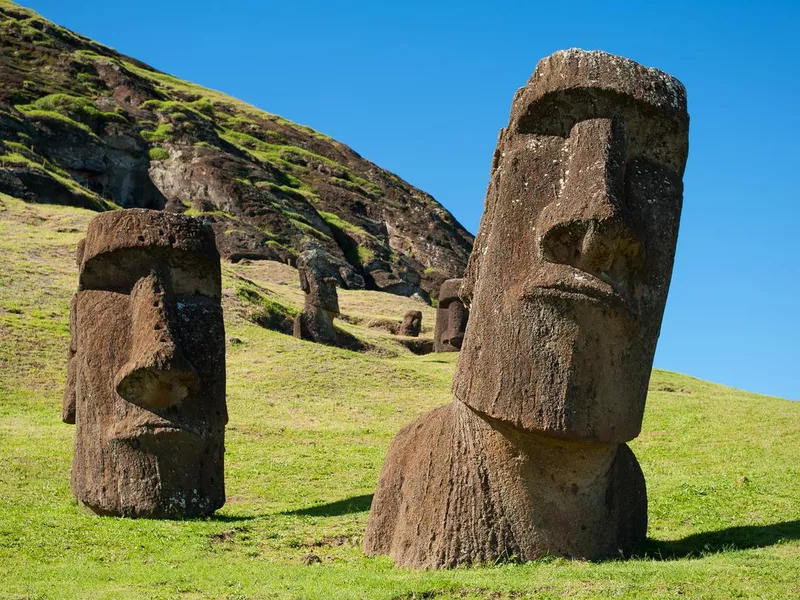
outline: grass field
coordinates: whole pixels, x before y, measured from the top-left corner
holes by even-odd
[[[383,457],[393,435],[405,422],[447,401],[456,355],[415,356],[386,333],[361,326],[376,318],[400,319],[406,310],[420,306],[410,300],[373,292],[342,292],[340,305],[350,321],[342,327],[371,345],[370,353],[357,353],[302,342],[250,323],[235,292],[244,277],[278,302],[299,307],[302,299],[291,268],[275,264],[224,267],[227,336],[243,341],[228,347],[227,504],[212,519],[165,521],[100,518],[82,513],[69,492],[69,476],[74,428],[59,421],[68,333],[68,302],[77,282],[72,250],[93,213],[79,209],[27,204],[0,195],[0,598],[156,598],[160,599],[349,598],[795,598],[800,597],[800,403],[750,394],[673,373],[654,371],[642,435],[631,444],[646,474],[650,503],[649,542],[637,559],[593,563],[556,559],[438,572],[397,570],[387,558],[368,559],[361,553],[360,542]],[[426,307],[423,322],[429,336],[435,313]],[[300,558],[312,552],[323,562],[306,566]]]

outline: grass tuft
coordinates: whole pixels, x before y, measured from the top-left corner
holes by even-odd
[[[151,160],[168,160],[170,155],[168,151],[161,147],[153,147],[148,150],[148,155]]]

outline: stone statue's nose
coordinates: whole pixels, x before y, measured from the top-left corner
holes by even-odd
[[[620,125],[611,119],[598,119],[580,121],[573,127],[564,149],[567,154],[566,167],[555,202],[546,209],[540,242],[543,256],[547,261],[568,264],[611,282],[628,280],[640,269],[643,262],[643,247],[628,221],[624,205],[625,179],[625,147],[624,134]]]
[[[195,370],[182,353],[174,337],[175,315],[176,306],[170,290],[165,285],[164,277],[158,272],[153,272],[148,276],[140,279],[131,291],[131,338],[130,359],[120,370],[115,379],[116,391],[128,401],[148,409],[161,409],[180,404],[185,398],[198,390],[199,380]]]

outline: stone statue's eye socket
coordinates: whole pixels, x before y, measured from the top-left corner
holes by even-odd
[[[577,122],[574,117],[557,110],[551,112],[547,111],[533,110],[533,106],[531,112],[521,119],[518,124],[517,133],[524,134],[530,134],[540,136],[549,136],[567,138],[575,122]]]
[[[81,289],[105,290],[128,294],[139,279],[149,273],[141,269],[112,260],[105,256],[99,256],[88,260],[83,267],[80,278]]]
[[[675,123],[666,118],[648,117],[626,124],[626,144],[627,158],[629,162],[640,160],[662,166],[680,177],[685,164],[688,140]]]
[[[598,98],[598,90],[570,90],[562,92],[552,93],[530,104],[520,118],[516,127],[518,133],[568,138],[573,126],[580,121],[595,118],[611,117],[618,112],[610,102],[606,102],[604,98]]]
[[[103,290],[129,294],[138,281],[154,272],[158,272],[162,276],[164,286],[177,296],[192,296],[197,295],[212,298],[220,298],[220,275],[218,266],[214,267],[202,256],[170,250],[155,252],[145,249],[133,248],[97,255],[86,260],[82,267],[80,283],[82,289]]]
[[[612,91],[595,89],[589,90],[576,89],[551,93],[529,104],[521,114],[514,127],[517,134],[568,138],[575,124],[590,119],[611,119],[621,124],[625,132],[625,145],[629,160],[640,156],[667,166],[678,172],[683,172],[688,144],[685,134],[684,126],[652,106],[638,103],[630,97]]]

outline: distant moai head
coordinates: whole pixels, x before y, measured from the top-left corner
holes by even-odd
[[[398,331],[398,334],[404,336],[416,337],[420,334],[423,315],[421,311],[417,310],[411,310],[406,313]]]
[[[688,119],[684,86],[668,74],[607,53],[567,50],[541,60],[528,83],[515,94],[509,124],[499,135],[483,217],[461,292],[471,311],[470,333],[464,343],[453,385],[454,396],[477,410],[530,431],[577,441],[622,442],[634,438],[640,431],[648,383],[671,276],[682,201],[682,178],[688,151]]]
[[[196,219],[166,212],[134,209],[104,213],[91,220],[86,237],[79,246],[79,287],[71,306],[71,344],[63,419],[77,425],[71,488],[80,502],[97,514],[166,517],[208,515],[225,503],[223,470],[224,432],[226,421],[224,328],[221,305],[221,266],[212,231]]]
[[[311,249],[301,253],[297,261],[300,285],[305,294],[304,307],[301,313],[296,316],[293,325],[293,334],[296,338],[322,343],[336,345],[339,337],[332,320],[339,315],[337,288],[338,275],[336,267],[330,262],[326,254],[321,249]]]
[[[446,280],[442,284],[439,291],[434,346],[436,352],[460,351],[462,344],[469,316],[469,312],[464,305],[459,296],[459,290],[463,280],[458,278]]]
[[[301,287],[306,295],[306,304],[327,311],[333,317],[339,315],[339,308],[337,291],[336,287],[337,279],[336,269],[330,262],[324,252],[318,249],[312,249],[302,252],[298,258],[297,263]]]

